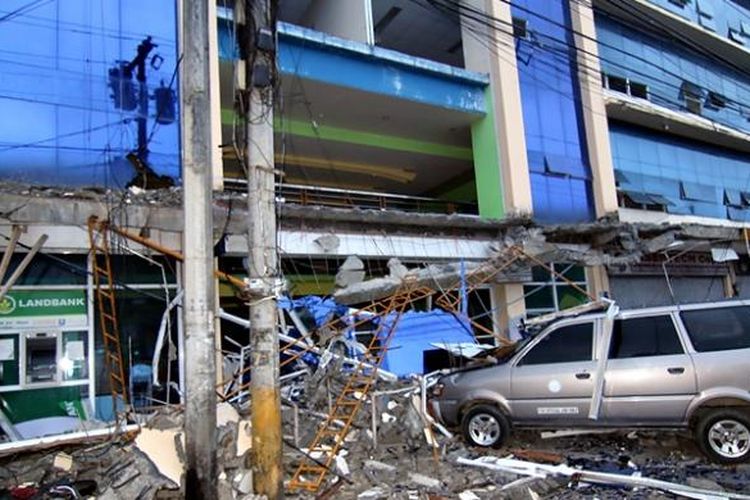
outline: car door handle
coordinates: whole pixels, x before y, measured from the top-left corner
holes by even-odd
[[[591,375],[589,373],[583,372],[581,373],[579,373],[575,374],[575,377],[580,380],[582,380],[589,379]]]
[[[667,369],[668,373],[676,375],[677,374],[682,374],[685,372],[685,368],[683,367],[672,367]]]

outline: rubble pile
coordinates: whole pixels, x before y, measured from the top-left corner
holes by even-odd
[[[714,494],[700,498],[742,498],[750,483],[750,465],[724,466],[706,463],[687,434],[662,431],[590,431],[554,432],[516,431],[504,449],[467,448],[459,434],[449,437],[429,429],[421,410],[419,379],[391,381],[379,380],[359,413],[318,498],[389,499],[436,498],[485,499],[656,498],[680,498],[680,493],[642,486],[588,483],[584,475],[525,474],[468,465],[472,461],[514,461],[539,467],[565,467],[638,479],[655,479]],[[95,444],[76,444],[0,457],[0,498],[69,498],[88,497],[118,499],[182,498],[184,482],[184,440],[180,407],[167,407],[151,415],[133,437],[117,436]],[[285,391],[283,410],[284,468],[288,479],[328,411],[329,400],[339,392],[348,375],[340,364],[330,363],[322,376],[289,383],[297,389]],[[251,430],[249,420],[228,403],[218,404],[216,441],[220,499],[252,498]],[[308,492],[290,492],[289,498],[313,498]]]

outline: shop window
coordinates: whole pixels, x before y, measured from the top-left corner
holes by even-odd
[[[32,333],[25,336],[26,363],[26,384],[57,382],[57,335],[52,333]]]
[[[576,287],[586,290],[587,286],[584,267],[570,264],[558,264],[553,264],[554,270],[562,276],[559,276],[540,266],[532,268],[532,282],[524,285],[525,304],[528,318],[559,311],[580,305],[588,301],[587,295],[576,289]]]
[[[20,384],[20,370],[19,345],[18,336],[14,334],[9,335],[0,335],[0,386],[14,386]]]
[[[63,381],[74,380],[83,380],[88,378],[88,364],[87,360],[88,346],[88,333],[85,331],[62,332],[62,356],[60,359],[59,365],[62,375]]]
[[[469,292],[468,297],[468,316],[471,320],[473,333],[478,342],[485,344],[496,344],[496,339],[493,334],[493,310],[490,289],[478,289]]]

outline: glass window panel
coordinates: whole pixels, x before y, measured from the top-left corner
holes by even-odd
[[[583,323],[583,324],[563,326],[547,335],[524,356],[520,363],[522,365],[529,365],[589,361],[592,357],[593,323]]]
[[[0,335],[0,386],[7,386],[18,385],[20,382],[20,375],[19,342],[18,335],[12,334],[7,335]]]
[[[532,280],[536,282],[548,282],[551,280],[551,276],[549,272],[546,268],[540,266],[532,267]]]
[[[624,320],[618,320],[614,322],[609,356],[614,359],[679,354],[684,352],[670,316],[657,316],[645,318],[636,318]]]
[[[731,307],[689,311],[680,313],[694,347],[699,352],[706,352],[750,348],[750,307]]]
[[[586,282],[585,267],[567,264],[558,263],[554,265],[555,271],[559,273],[568,280],[576,282]],[[559,276],[555,278],[559,281]]]
[[[525,303],[527,309],[554,309],[553,286],[538,286],[528,285],[524,287]]]
[[[62,354],[59,365],[62,374],[63,380],[82,380],[88,378],[88,335],[86,331],[76,331],[74,332],[64,332],[62,340]]]
[[[571,286],[560,286],[556,287],[559,311],[586,303],[589,299],[587,295],[576,289]]]

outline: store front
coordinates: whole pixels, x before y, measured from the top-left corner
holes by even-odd
[[[93,407],[91,386],[93,382],[93,332],[89,322],[85,289],[39,289],[29,290],[12,290],[0,302],[0,402],[1,422],[5,433],[14,439],[34,437],[77,429],[81,420],[87,420],[91,414]]]

